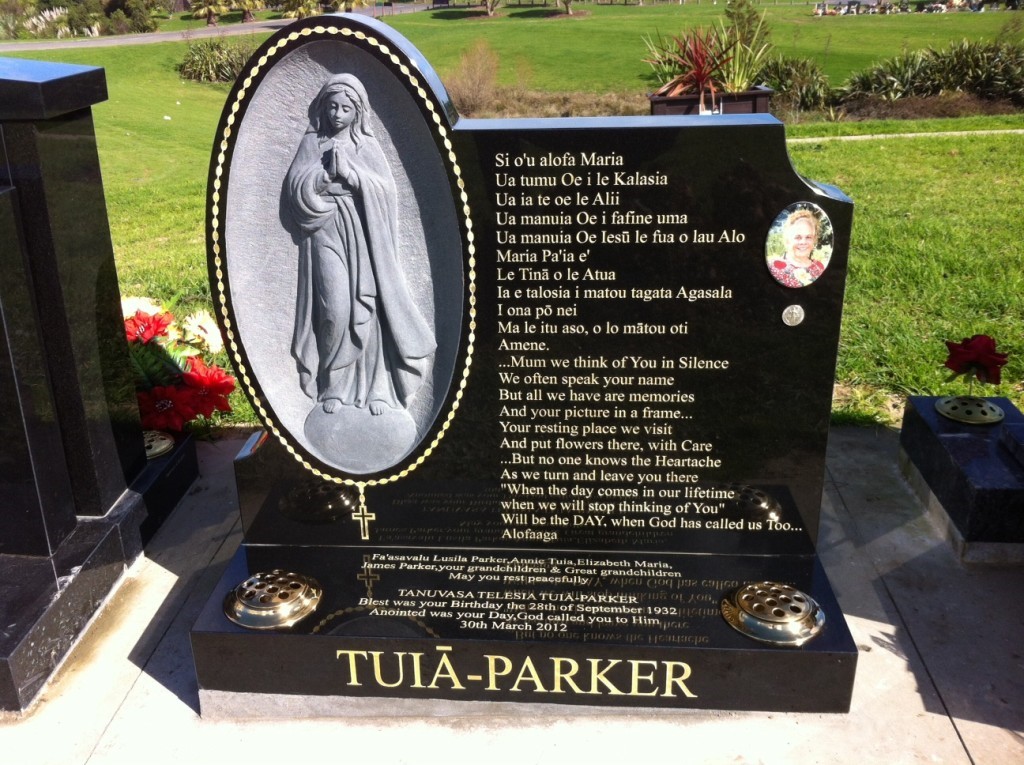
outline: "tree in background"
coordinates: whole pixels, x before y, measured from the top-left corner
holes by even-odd
[[[234,0],[232,7],[243,12],[242,23],[255,22],[255,17],[254,12],[264,7],[264,0]]]
[[[193,18],[199,19],[204,17],[207,22],[207,26],[217,26],[219,17],[221,15],[228,12],[229,8],[219,0],[193,0],[192,4]]]
[[[106,33],[115,34],[140,33],[151,32],[157,30],[157,23],[152,17],[153,12],[157,6],[157,0],[109,0],[101,11],[107,16],[109,27]],[[100,7],[100,0],[87,0],[80,5],[95,7]]]
[[[759,48],[768,42],[769,32],[768,25],[763,23],[764,14],[758,11],[752,0],[729,0],[726,6],[725,15],[733,33],[733,37],[738,43],[753,49]]]

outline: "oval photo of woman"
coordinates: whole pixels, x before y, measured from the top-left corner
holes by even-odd
[[[810,285],[822,275],[828,266],[833,251],[833,233],[831,223],[823,210],[815,204],[808,202],[801,202],[786,207],[775,219],[770,228],[765,247],[767,266],[773,278],[785,287],[798,288]]]
[[[449,395],[459,354],[464,288],[463,243],[446,167],[422,108],[429,98],[396,73],[370,37],[357,40],[320,29],[320,39],[292,36],[259,59],[266,72],[249,93],[237,86],[235,96],[245,113],[234,129],[224,128],[231,150],[222,167],[223,249],[225,313],[237,339],[236,365],[248,371],[247,393],[267,427],[296,451],[306,467],[360,477],[387,475],[412,457],[435,428]]]

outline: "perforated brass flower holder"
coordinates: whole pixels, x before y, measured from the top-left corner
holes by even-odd
[[[825,622],[825,614],[816,602],[808,595],[790,586],[773,582],[765,581],[745,585],[729,593],[721,602],[721,610],[724,618],[736,630],[749,637],[762,642],[781,645],[801,646],[821,632]]]
[[[174,438],[170,435],[161,431],[149,430],[143,432],[144,443],[144,447],[147,459],[155,459],[172,451],[175,444]]]
[[[254,574],[240,584],[226,596],[224,603],[224,614],[233,622],[248,629],[265,630],[285,628],[294,625],[315,611],[322,595],[322,589],[314,578],[276,569],[270,572]]]
[[[942,397],[936,401],[935,408],[943,416],[958,422],[970,424],[995,424],[1002,421],[1005,415],[1004,411],[998,406],[986,399],[973,396]]]
[[[733,497],[728,503],[730,509],[750,519],[778,521],[782,512],[781,504],[773,497],[761,489],[746,485],[732,483],[724,487],[733,492]]]

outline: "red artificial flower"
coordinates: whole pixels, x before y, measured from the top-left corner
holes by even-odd
[[[226,412],[231,410],[228,400],[228,395],[234,390],[236,382],[234,378],[215,365],[209,366],[198,356],[189,357],[187,370],[183,373],[182,378],[194,395],[194,402],[196,411],[206,417],[210,417],[215,410]]]
[[[996,352],[996,341],[987,335],[975,335],[970,338],[966,338],[960,343],[945,341],[950,353],[944,365],[954,372],[954,376],[974,374],[981,383],[999,384],[1002,366],[1006,364],[1008,354]]]
[[[158,430],[181,431],[186,423],[195,417],[198,412],[195,393],[192,388],[172,386],[157,386],[148,391],[139,391],[137,394],[143,429]]]
[[[127,340],[131,342],[135,341],[146,343],[159,336],[166,336],[168,327],[174,320],[172,313],[166,312],[153,315],[139,310],[132,316],[125,319],[125,329]]]

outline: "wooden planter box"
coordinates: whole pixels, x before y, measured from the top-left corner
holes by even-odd
[[[770,88],[756,85],[753,89],[737,93],[719,93],[715,99],[715,107],[721,114],[747,114],[768,112],[770,98],[774,91]],[[652,115],[698,115],[700,99],[697,93],[671,97],[649,96]],[[705,107],[710,107],[711,101],[710,96],[705,94]]]

